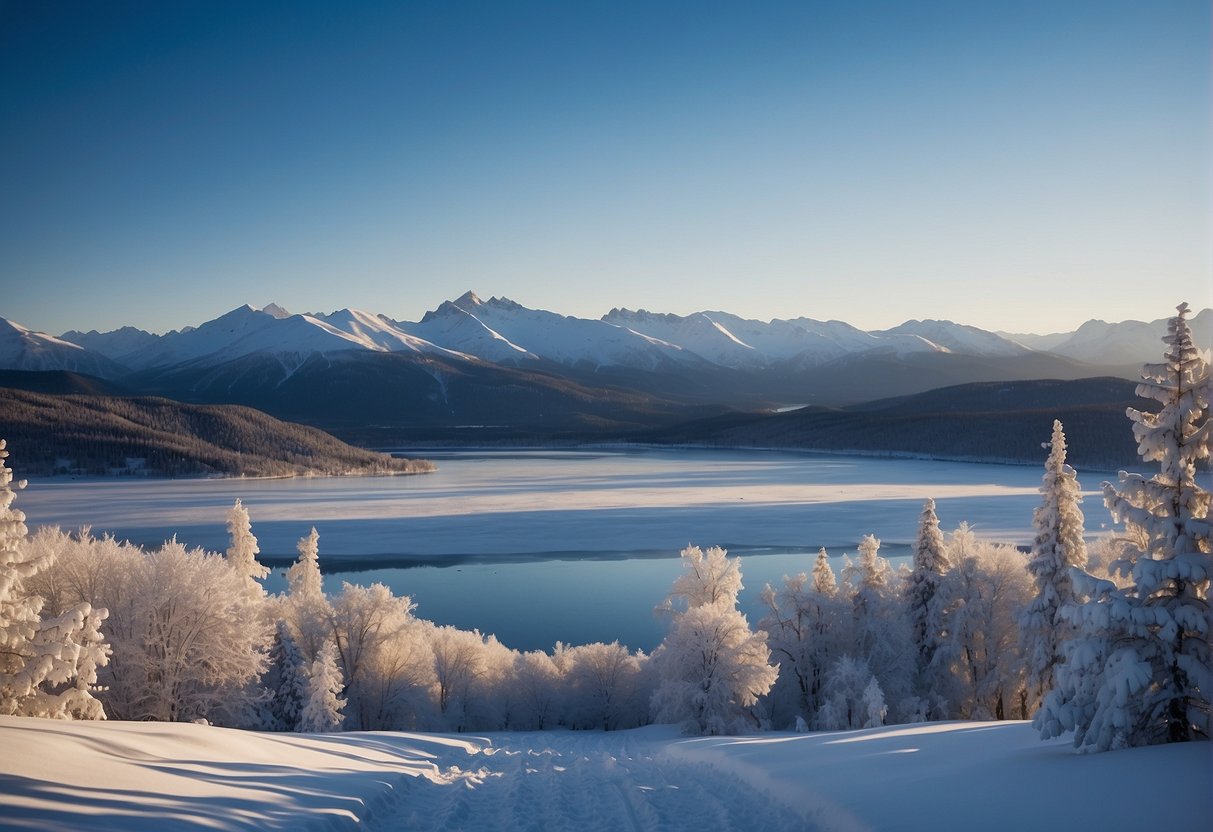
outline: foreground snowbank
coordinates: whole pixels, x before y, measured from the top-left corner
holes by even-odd
[[[465,737],[393,733],[360,733],[306,736],[250,733],[188,724],[140,723],[74,723],[0,717],[0,828],[45,830],[278,829],[622,829],[1015,829],[1138,828],[1207,830],[1213,822],[1213,746],[1206,743],[1077,756],[1064,743],[1041,743],[1025,723],[958,723],[900,726],[845,733],[685,739],[666,726],[612,733],[544,732]]]

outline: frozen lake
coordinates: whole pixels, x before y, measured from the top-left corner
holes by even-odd
[[[934,496],[945,530],[966,519],[983,536],[1018,544],[1029,543],[1041,468],[753,451],[630,450],[622,451],[466,451],[423,454],[439,463],[438,473],[410,477],[212,480],[35,479],[16,499],[31,525],[83,526],[153,547],[174,533],[185,543],[221,551],[228,545],[224,514],[238,496],[248,508],[265,563],[283,567],[295,558],[295,542],[315,525],[320,533],[321,564],[331,591],[343,582],[381,581],[418,603],[417,615],[442,623],[496,633],[505,644],[524,649],[549,648],[556,642],[619,641],[648,650],[661,640],[662,624],[651,615],[679,571],[678,552],[689,543],[723,546],[743,558],[743,607],[754,620],[762,584],[808,568],[821,545],[840,561],[866,532],[879,536],[885,556],[904,556],[915,534],[923,499]],[[1089,531],[1108,519],[1098,496],[1086,500]],[[1079,475],[1090,494],[1108,474]],[[266,583],[272,592],[283,588],[282,568]]]

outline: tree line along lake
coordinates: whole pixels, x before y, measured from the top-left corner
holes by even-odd
[[[296,557],[295,543],[315,526],[320,532],[320,560],[328,591],[340,590],[341,582],[381,582],[414,599],[419,617],[495,635],[517,649],[550,649],[557,640],[572,644],[618,640],[632,648],[652,649],[661,639],[665,624],[653,613],[680,570],[679,551],[688,545],[723,546],[741,558],[745,585],[740,605],[754,623],[761,615],[758,597],[764,583],[776,583],[786,574],[809,570],[818,547],[827,547],[838,569],[864,534],[875,534],[894,565],[908,555],[924,498],[934,497],[945,530],[967,521],[980,536],[1021,546],[1029,543],[1042,470],[1034,467],[743,450],[457,450],[419,454],[437,461],[437,472],[416,476],[267,479],[35,479],[17,498],[31,528],[53,524],[72,531],[83,526],[146,546],[156,546],[175,534],[184,544],[221,552],[228,547],[225,513],[237,497],[248,507],[263,562],[275,568],[265,587],[272,592],[285,589],[284,568]],[[1096,492],[1110,472],[1078,472],[1086,494],[1087,532],[1096,533],[1110,521]]]

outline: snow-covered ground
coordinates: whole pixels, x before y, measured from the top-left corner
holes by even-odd
[[[1075,755],[1065,742],[1042,743],[1026,723],[939,723],[839,733],[758,735],[753,737],[687,738],[664,726],[618,732],[542,732],[464,736],[394,733],[314,735],[263,734],[188,724],[66,722],[0,716],[0,828],[35,830],[295,829],[534,830],[983,830],[1118,829],[1207,830],[1213,822],[1213,745],[1204,743],[1137,749],[1097,755]]]

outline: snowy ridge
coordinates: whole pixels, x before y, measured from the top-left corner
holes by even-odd
[[[103,378],[112,378],[122,374],[122,368],[102,354],[85,348],[69,341],[29,329],[16,322],[0,317],[0,368],[30,371],[63,370],[85,373]]]
[[[8,325],[0,366],[9,369],[72,369],[116,378],[126,370],[164,369],[178,365],[208,366],[255,354],[303,357],[347,350],[432,355],[455,361],[477,360],[521,368],[540,360],[577,369],[624,368],[646,372],[718,367],[751,371],[779,365],[789,369],[818,367],[865,353],[900,360],[921,354],[946,353],[989,359],[1012,359],[1045,353],[1110,368],[1156,360],[1167,319],[1113,323],[1090,320],[1075,332],[1034,335],[991,332],[945,320],[911,320],[893,328],[868,332],[838,320],[821,321],[806,317],[757,321],[722,311],[702,311],[685,316],[616,308],[595,321],[527,307],[502,296],[484,300],[470,291],[410,322],[358,309],[341,309],[331,313],[293,314],[273,303],[259,310],[246,305],[200,325],[159,336],[129,327],[105,333],[70,331],[59,338]],[[1197,345],[1207,350],[1213,345],[1213,310],[1205,310],[1191,320]]]
[[[872,334],[892,336],[904,335],[915,336],[938,346],[947,351],[980,356],[1016,356],[1032,352],[1028,347],[991,332],[945,320],[928,320],[910,320],[896,327]]]

